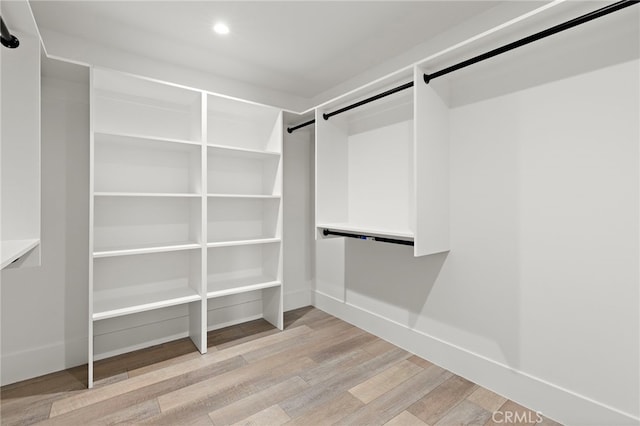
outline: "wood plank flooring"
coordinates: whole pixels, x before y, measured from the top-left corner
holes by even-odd
[[[96,381],[94,389],[86,389],[86,365],[3,387],[0,391],[0,417],[2,425],[48,424],[69,426],[77,425],[147,424],[170,425],[375,425],[404,426],[493,425],[496,420],[503,425],[536,425],[537,416],[534,412],[319,310],[309,307],[285,313],[285,331],[279,332],[263,319],[211,332],[208,336],[209,353],[201,356],[187,338],[97,362],[94,368]],[[492,417],[493,412],[508,412],[520,422],[505,422],[504,416]],[[546,426],[558,425],[545,417],[542,423]]]

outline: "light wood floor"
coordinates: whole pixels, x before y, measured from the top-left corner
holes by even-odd
[[[96,385],[94,389],[86,390],[86,365],[3,387],[1,391],[1,407],[2,425],[27,425],[37,423],[69,425],[137,424],[192,425],[244,424],[253,425],[315,425],[332,424],[355,425],[492,425],[492,412],[502,412],[495,418],[502,424],[535,424],[536,414],[510,401],[319,310],[308,307],[289,312],[285,315],[285,331],[279,332],[265,321],[260,320],[211,332],[208,337],[209,353],[201,356],[189,340],[185,339],[100,361],[95,366]],[[515,423],[503,422],[507,411],[534,421]],[[539,424],[558,425],[548,418]]]

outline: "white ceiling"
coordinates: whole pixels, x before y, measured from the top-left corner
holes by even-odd
[[[602,7],[615,0],[557,1],[430,1],[178,1],[30,0],[48,55],[73,62],[115,69],[273,106],[290,111],[303,112],[369,85],[418,64],[430,72]],[[457,106],[640,57],[640,7],[631,7],[445,77],[433,83],[451,106]],[[215,36],[210,27],[218,20],[227,21],[232,33],[226,37]],[[59,70],[57,74],[69,79],[70,72]],[[462,41],[463,46],[441,54]],[[79,74],[86,79],[85,69]]]
[[[39,28],[86,41],[260,87],[305,98],[311,98],[400,54],[502,3],[497,1],[298,1],[279,2],[260,1],[30,1]],[[214,34],[210,28],[218,19],[227,22],[232,32],[225,38]]]

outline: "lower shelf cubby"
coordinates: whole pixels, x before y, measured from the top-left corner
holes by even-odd
[[[94,321],[192,302],[201,300],[201,249],[171,252],[100,258],[94,260],[94,274],[93,317]]]
[[[281,280],[279,276],[281,256],[280,255],[281,245],[278,241],[273,243],[242,245],[208,248],[208,254],[207,269],[208,273],[207,292],[208,298],[217,297],[268,288],[281,286]]]
[[[191,329],[192,316],[199,314],[203,302],[200,300],[185,304],[175,305],[97,321],[93,322],[94,361],[114,356],[187,337],[191,335]],[[150,351],[163,351],[162,347],[158,346]],[[102,378],[99,371],[96,379]]]

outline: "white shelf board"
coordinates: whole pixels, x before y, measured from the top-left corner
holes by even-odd
[[[409,239],[413,240],[414,234],[412,231],[404,229],[392,229],[357,225],[346,223],[318,223],[315,227],[322,229],[326,229],[338,231],[356,233],[374,236],[389,237],[395,237]]]
[[[248,194],[224,194],[216,193],[206,195],[210,198],[224,198],[245,199],[279,199],[282,197],[279,195],[270,195]]]
[[[209,287],[214,287],[217,289],[207,292],[207,298],[212,298],[248,292],[268,288],[281,286],[281,282],[265,276],[253,276],[227,280],[219,282],[209,282]]]
[[[143,246],[111,248],[107,248],[95,250],[92,257],[97,258],[132,255],[167,252],[197,249],[201,248],[201,244],[193,242],[178,242],[180,243],[168,244],[162,244]]]
[[[184,287],[142,292],[136,291],[135,287],[133,288],[121,289],[118,291],[96,291],[94,294],[94,307],[93,320],[95,321],[162,308],[202,300],[196,291],[189,287]]]
[[[142,141],[161,142],[165,142],[197,146],[201,146],[203,144],[201,142],[179,139],[161,137],[139,134],[116,132],[104,132],[96,131],[93,135],[98,136],[102,135],[107,137],[128,138]]]
[[[198,198],[202,195],[194,193],[158,193],[136,192],[94,192],[94,196],[98,197],[155,197],[178,198]]]
[[[225,247],[231,246],[250,245],[260,244],[277,243],[281,242],[281,238],[263,238],[259,239],[243,240],[231,241],[213,242],[209,242],[207,245],[208,248]]]
[[[218,154],[228,156],[248,158],[274,158],[282,156],[280,153],[271,151],[266,151],[244,148],[235,147],[231,146],[219,145],[208,144],[209,152],[214,151],[218,151]]]
[[[23,239],[19,240],[6,240],[1,242],[1,269],[3,269],[39,245],[41,241],[38,239]]]

